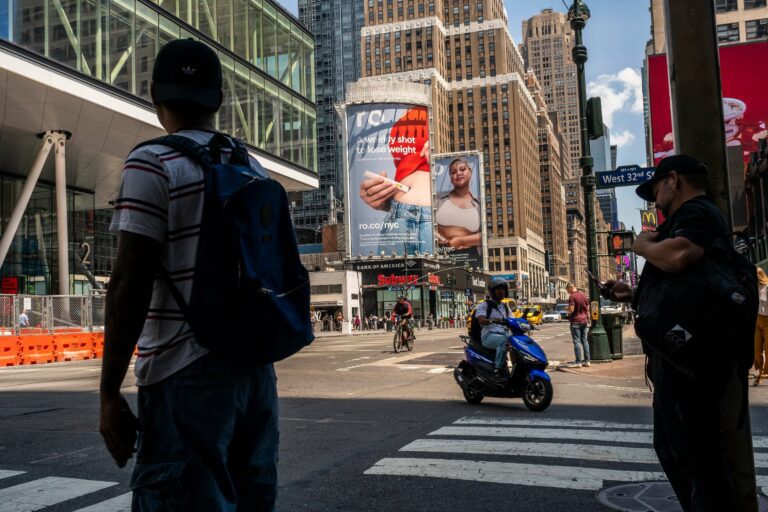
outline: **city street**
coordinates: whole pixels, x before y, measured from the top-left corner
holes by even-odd
[[[643,357],[633,356],[588,368],[552,372],[556,398],[546,413],[530,413],[519,400],[485,399],[479,406],[466,404],[450,372],[461,357],[460,330],[419,332],[414,352],[393,353],[391,333],[320,337],[306,350],[277,366],[281,398],[280,511],[403,511],[496,510],[507,508],[523,511],[560,510],[607,511],[594,497],[599,488],[623,482],[663,478],[651,447],[650,395],[642,377]],[[112,512],[127,509],[130,498],[129,467],[118,471],[102,446],[97,429],[97,387],[100,361],[0,369],[0,511]],[[768,387],[751,388],[758,471],[768,486]],[[573,351],[566,323],[546,324],[535,333],[552,362],[573,359]],[[124,389],[133,403],[136,391],[131,382]]]

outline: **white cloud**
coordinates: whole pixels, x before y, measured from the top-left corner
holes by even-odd
[[[587,86],[587,92],[590,97],[598,96],[601,98],[603,121],[609,128],[613,128],[614,114],[621,112],[626,112],[634,114],[643,114],[642,78],[638,70],[628,67],[616,73],[600,75],[595,81],[590,82]]]
[[[612,145],[616,145],[619,148],[632,144],[636,138],[634,134],[627,130],[625,130],[617,133],[611,132],[610,137]]]

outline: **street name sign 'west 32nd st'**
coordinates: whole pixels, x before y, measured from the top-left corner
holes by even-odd
[[[642,167],[634,165],[617,167],[614,171],[596,173],[597,187],[599,189],[611,188],[625,186],[636,186],[651,179],[655,171],[655,167]]]

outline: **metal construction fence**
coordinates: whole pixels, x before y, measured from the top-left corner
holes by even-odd
[[[3,335],[16,335],[33,332],[54,334],[65,332],[98,332],[104,330],[105,306],[105,296],[101,294],[61,296],[53,295],[0,295],[0,328]]]

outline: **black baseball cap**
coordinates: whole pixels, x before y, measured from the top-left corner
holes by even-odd
[[[183,101],[190,102],[215,111],[219,109],[222,102],[222,71],[221,64],[217,55],[211,48],[200,42],[190,39],[182,39],[172,41],[164,45],[157,54],[153,68],[152,81],[152,93],[154,102],[158,104],[169,101]]]
[[[706,165],[694,158],[686,155],[673,155],[665,158],[660,161],[652,178],[648,181],[638,186],[635,193],[641,198],[650,202],[655,202],[655,197],[653,190],[655,184],[665,178],[669,176],[670,172],[674,171],[681,175],[707,175],[709,171]]]

